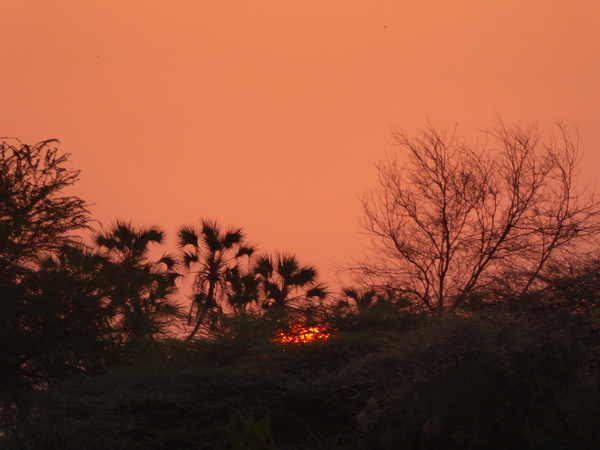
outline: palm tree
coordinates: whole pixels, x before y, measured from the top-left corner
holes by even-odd
[[[255,251],[254,247],[245,243],[245,236],[242,228],[230,228],[222,231],[217,221],[202,220],[199,228],[188,225],[182,226],[178,231],[178,244],[182,252],[183,264],[194,276],[192,302],[188,317],[188,324],[194,323],[194,327],[186,340],[193,339],[209,312],[213,311],[222,312],[227,292],[227,275],[234,268],[238,266],[244,256],[250,257]]]
[[[312,299],[324,299],[328,294],[325,286],[317,281],[317,270],[313,266],[300,264],[295,256],[287,254],[276,254],[275,256],[265,255],[258,257],[254,265],[254,273],[258,276],[263,297],[263,308],[276,307],[280,309],[289,306],[293,301]]]
[[[352,299],[356,306],[359,313],[363,313],[370,309],[376,303],[379,298],[376,293],[375,289],[370,289],[362,292],[356,289],[352,288],[345,288],[341,291],[346,298]],[[342,300],[339,305],[345,306],[349,306],[349,304],[346,300]]]
[[[246,313],[251,305],[258,302],[260,294],[259,295],[260,279],[252,271],[242,270],[239,266],[235,266],[226,272],[225,277],[228,288],[226,294],[228,303],[233,309],[235,313]]]
[[[179,275],[176,271],[175,257],[166,254],[156,261],[149,260],[149,252],[152,244],[161,244],[164,239],[164,232],[156,226],[135,229],[129,222],[117,221],[108,230],[96,233],[94,237],[95,244],[106,253],[112,264],[106,267],[112,284],[111,301],[114,308],[118,311],[121,318],[121,330],[130,340],[151,339],[166,328],[170,319],[179,314],[179,306],[169,298],[176,290],[175,281]]]

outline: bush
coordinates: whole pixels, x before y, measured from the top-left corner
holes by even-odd
[[[499,315],[488,317],[448,317],[426,320],[416,319],[413,326],[384,332],[336,332],[329,341],[310,345],[292,346],[276,345],[268,339],[220,338],[212,342],[174,345],[154,344],[146,358],[140,353],[129,365],[100,376],[71,378],[50,392],[36,393],[30,400],[29,418],[21,436],[28,448],[101,449],[224,449],[243,444],[248,448],[306,449],[394,449],[399,448],[462,449],[599,448],[600,434],[596,426],[600,417],[600,349],[596,316],[574,315],[527,319]]]

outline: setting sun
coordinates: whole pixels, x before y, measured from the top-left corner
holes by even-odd
[[[290,327],[289,331],[278,330],[274,339],[275,342],[282,344],[291,344],[298,345],[326,341],[332,336],[325,327],[314,326],[310,327],[302,324],[298,324]]]

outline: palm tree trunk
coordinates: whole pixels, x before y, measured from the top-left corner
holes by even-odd
[[[208,311],[208,310],[204,308],[203,307],[201,311],[200,311],[196,320],[196,323],[193,329],[190,333],[185,340],[187,342],[194,338],[198,331]]]

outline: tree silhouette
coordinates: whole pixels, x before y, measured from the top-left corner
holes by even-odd
[[[352,267],[364,283],[373,287],[393,288],[411,299],[413,303],[435,314],[459,307],[472,292],[493,281],[495,275],[509,272],[520,275],[515,282],[522,296],[540,279],[539,275],[545,266],[579,250],[597,236],[600,229],[600,205],[595,198],[577,190],[575,184],[576,167],[581,155],[578,141],[572,140],[564,127],[558,125],[558,137],[543,139],[535,127],[508,127],[501,123],[496,129],[487,133],[487,138],[495,147],[489,150],[468,144],[429,127],[414,139],[401,132],[394,132],[394,138],[407,157],[406,165],[401,167],[397,156],[392,156],[378,165],[379,186],[363,198],[364,218],[362,224],[372,238],[372,257]]]
[[[222,312],[227,290],[227,275],[232,276],[231,270],[238,266],[244,256],[250,257],[254,252],[254,247],[245,243],[245,237],[241,228],[230,228],[222,231],[217,222],[213,221],[203,220],[200,227],[185,225],[178,230],[178,244],[181,250],[184,266],[193,274],[194,280],[193,285],[192,302],[188,317],[188,324],[193,322],[194,326],[187,339],[192,339],[197,333],[209,312],[214,311]]]
[[[341,291],[345,297],[352,300],[356,307],[359,313],[363,313],[369,310],[379,300],[375,289],[369,289],[362,292],[356,289],[352,288],[345,288]],[[345,299],[340,301],[340,306],[350,306],[350,303]]]
[[[117,221],[107,230],[95,233],[94,240],[96,245],[105,251],[112,264],[105,266],[112,288],[110,293],[111,303],[119,318],[119,329],[129,340],[152,339],[156,334],[164,331],[170,319],[178,315],[179,307],[169,298],[176,290],[175,281],[177,277],[175,259],[169,255],[163,255],[157,262],[149,259],[150,245],[161,244],[164,238],[164,232],[156,226],[135,229],[129,222]]]
[[[88,223],[87,204],[78,197],[64,195],[64,190],[77,182],[79,172],[68,167],[68,154],[59,154],[56,140],[43,141],[34,145],[26,145],[17,140],[0,140],[0,418],[5,419],[11,412],[21,390],[49,383],[59,368],[63,371],[73,360],[66,357],[72,348],[63,352],[71,344],[62,340],[58,329],[47,329],[46,325],[58,314],[67,314],[61,304],[45,295],[41,289],[41,282],[36,272],[39,268],[39,260],[45,253],[57,250],[66,243],[73,240],[73,233]],[[52,371],[48,363],[53,359]]]
[[[88,212],[86,203],[78,197],[62,195],[62,191],[77,181],[80,172],[68,168],[68,154],[59,154],[55,146],[59,142],[55,140],[47,140],[31,146],[16,141],[16,145],[5,141],[0,141],[0,274],[10,267],[25,266],[37,258],[41,253],[58,248],[69,240],[69,233],[84,226],[88,221]]]
[[[263,299],[262,303],[264,308],[273,308],[282,309],[303,300],[318,299],[324,299],[327,295],[326,287],[317,281],[318,274],[316,269],[309,265],[301,265],[295,256],[281,253],[273,256],[267,255],[260,255],[254,263],[253,269],[260,281],[260,287]]]
[[[245,313],[254,304],[258,303],[260,294],[260,279],[251,271],[245,271],[238,266],[234,266],[226,271],[225,276],[225,280],[227,284],[226,295],[228,303],[233,309],[235,313]]]
[[[91,250],[82,244],[69,244],[39,260],[39,267],[27,280],[29,290],[22,300],[30,306],[30,314],[22,318],[28,333],[20,339],[39,343],[30,347],[38,353],[27,366],[33,367],[43,361],[46,371],[88,370],[93,367],[102,366],[108,352],[117,345],[115,333],[111,321],[113,314],[108,298],[110,291],[110,281],[106,276],[105,267],[109,262],[105,256]]]
[[[106,281],[101,274],[105,260],[100,255],[90,253],[82,244],[64,247],[38,260],[38,267],[22,277],[11,292],[16,297],[6,296],[2,297],[3,314],[1,318],[3,327],[0,331],[0,428],[3,437],[12,435],[20,425],[22,410],[26,410],[28,394],[35,390],[46,390],[52,387],[57,381],[75,373],[91,374],[105,368],[118,352],[114,352],[117,344],[110,321],[111,314],[106,301]]]

